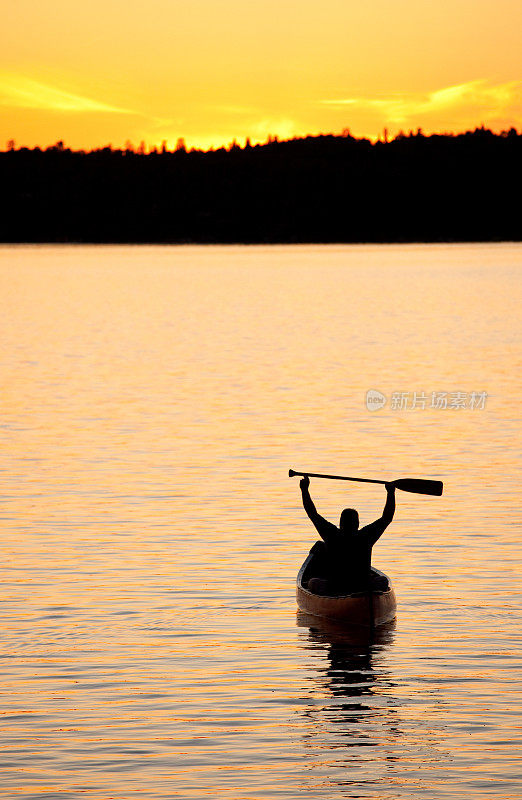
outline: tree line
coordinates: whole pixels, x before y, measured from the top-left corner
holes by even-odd
[[[237,145],[208,151],[188,150],[181,138],[172,152],[164,145],[159,149],[107,147],[86,152],[69,150],[62,141],[47,149],[16,147],[12,140],[0,155],[0,242],[157,243],[273,243],[475,241],[521,240],[520,184],[522,160],[522,135],[513,128],[498,135],[483,127],[460,134],[401,134],[390,141],[373,141],[348,134],[309,136],[279,142],[275,137],[261,145]]]

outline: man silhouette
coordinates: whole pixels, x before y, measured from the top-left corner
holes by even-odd
[[[318,513],[309,493],[310,478],[306,475],[300,482],[304,509],[324,542],[321,551],[321,574],[309,579],[308,589],[315,594],[328,595],[338,595],[367,590],[372,587],[371,570],[371,555],[373,546],[393,519],[395,508],[395,483],[386,483],[387,498],[382,515],[379,519],[360,529],[358,512],[350,507],[341,512],[339,527],[328,521]]]

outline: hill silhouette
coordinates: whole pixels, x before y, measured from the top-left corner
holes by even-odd
[[[283,141],[271,140],[263,145],[187,151],[180,140],[175,151],[138,152],[105,148],[88,152],[68,150],[61,142],[47,150],[11,147],[0,155],[0,242],[159,243],[263,243],[465,241],[521,240],[522,231],[519,188],[522,169],[522,136],[514,129],[497,135],[482,127],[459,135],[400,135],[390,142],[373,142],[348,136],[321,135]]]

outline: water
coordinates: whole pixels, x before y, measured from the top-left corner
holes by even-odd
[[[223,797],[233,800],[321,798],[503,798],[520,798],[521,657],[520,448],[520,325],[522,248],[519,244],[432,246],[210,247],[0,247],[1,312],[0,489],[2,528],[0,660],[2,797],[108,800]],[[374,563],[391,575],[398,598],[398,621],[371,640],[295,614],[294,576],[316,536],[301,507],[297,479],[287,478],[288,468],[389,479],[411,476],[443,479],[446,489],[441,499],[398,492],[397,516],[374,550]],[[335,521],[345,505],[358,507],[363,524],[379,515],[386,496],[382,486],[314,481],[310,489],[321,513]],[[483,408],[430,408],[432,392],[488,394]],[[393,392],[426,393],[425,408],[396,409]],[[386,407],[368,412],[364,397],[370,388],[386,394]]]

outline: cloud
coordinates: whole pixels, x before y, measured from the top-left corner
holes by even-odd
[[[299,131],[294,121],[287,117],[252,115],[237,107],[237,115],[242,116],[244,113],[244,119],[234,119],[235,113],[226,114],[215,125],[214,133],[204,133],[205,120],[202,124],[198,119],[190,121],[186,120],[184,126],[177,126],[176,131],[167,131],[162,138],[166,138],[170,146],[174,144],[178,136],[183,136],[189,148],[193,147],[207,149],[228,146],[234,140],[240,143],[244,142],[247,138],[254,144],[266,142],[268,136],[276,136],[281,140],[289,139],[298,134]]]
[[[388,123],[404,124],[411,120],[418,121],[420,117],[442,115],[446,118],[449,112],[459,116],[473,116],[480,119],[518,117],[522,117],[522,81],[513,81],[495,85],[485,80],[475,80],[437,90],[430,93],[402,93],[382,98],[351,98],[321,100],[321,104],[342,108],[348,106],[356,110],[369,110],[379,113]]]
[[[106,113],[129,114],[135,113],[127,109],[114,106],[86,97],[68,92],[12,73],[0,73],[0,105],[12,107],[41,110],[79,113]]]
[[[289,139],[296,134],[296,127],[294,121],[288,118],[281,118],[265,118],[257,121],[251,125],[251,138],[255,141],[265,140],[268,135],[275,135],[282,139]]]

